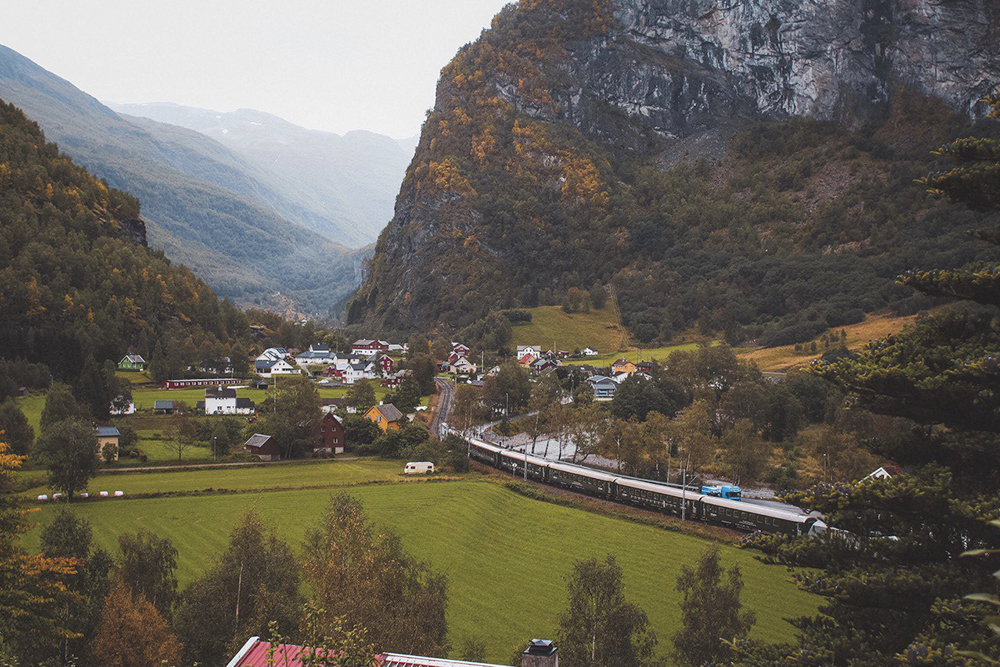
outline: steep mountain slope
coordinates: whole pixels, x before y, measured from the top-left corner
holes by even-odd
[[[225,113],[165,103],[152,104],[109,104],[118,113],[191,129],[211,137],[257,167],[275,174],[285,185],[285,192],[295,195],[295,201],[309,212],[304,224],[328,237],[355,246],[373,243],[392,215],[395,198],[413,152],[391,138],[366,131],[354,131],[343,135],[306,129],[267,113],[246,109]],[[137,118],[128,118],[139,125],[143,122]]]
[[[112,185],[142,199],[151,243],[187,265],[223,295],[268,307],[293,301],[303,312],[324,312],[357,284],[357,262],[355,254],[283,216],[298,206],[273,186],[272,177],[215,141],[191,130],[145,121],[142,125],[129,122],[90,96],[11,50],[0,46],[0,97],[24,109],[69,155]]]
[[[499,307],[559,303],[568,288],[615,283],[626,323],[641,341],[664,339],[695,324],[709,332],[724,331],[733,339],[804,340],[820,329],[859,319],[863,311],[901,305],[910,292],[892,286],[891,276],[911,265],[946,265],[975,260],[981,251],[960,232],[968,214],[922,197],[912,179],[929,168],[928,152],[982,111],[976,101],[1000,78],[1000,7],[986,0],[836,0],[824,4],[797,0],[524,0],[502,11],[478,41],[464,48],[442,72],[436,99],[399,197],[395,217],[378,241],[369,276],[349,308],[352,321],[404,323],[416,327],[459,328]]]
[[[146,248],[145,225],[139,215],[139,202],[129,195],[110,188],[78,166],[46,140],[39,127],[12,105],[0,102],[0,336],[0,357],[45,363],[57,377],[74,377],[90,354],[99,360],[116,359],[133,347],[149,354],[156,342],[177,340],[208,354],[213,350],[228,350],[233,340],[247,332],[246,317],[233,306],[218,299],[209,287],[185,267],[173,265],[160,252]]]

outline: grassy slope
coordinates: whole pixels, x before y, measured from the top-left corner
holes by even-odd
[[[590,346],[602,352],[612,352],[623,348],[623,339],[615,317],[613,308],[610,302],[601,310],[592,310],[588,313],[565,313],[560,306],[546,306],[528,309],[532,316],[532,323],[513,326],[513,345],[539,345],[545,350],[555,345],[557,349],[572,351]]]
[[[489,660],[503,661],[528,638],[553,636],[560,611],[565,607],[565,579],[575,559],[615,553],[624,569],[628,596],[646,610],[665,650],[680,620],[675,585],[681,564],[692,564],[708,545],[704,540],[597,514],[524,498],[492,483],[464,482],[379,485],[353,488],[349,491],[364,503],[372,519],[400,533],[409,552],[449,575],[449,627],[453,645],[472,635],[486,640]],[[92,522],[97,543],[114,551],[118,534],[145,528],[171,539],[179,551],[179,576],[183,586],[208,567],[212,555],[224,548],[229,531],[243,507],[256,507],[284,538],[298,546],[307,530],[318,523],[331,490],[302,490],[265,493],[94,502],[79,506],[78,512]],[[751,553],[724,546],[724,565],[740,564],[746,583],[743,600],[759,614],[754,636],[771,640],[790,639],[793,628],[782,619],[815,612],[819,600],[796,589],[782,568],[760,564]],[[49,506],[36,515],[42,525],[51,520],[55,511]],[[28,536],[28,547],[37,546],[37,530]],[[216,479],[215,486],[230,486],[230,482]],[[191,473],[173,473],[178,478]]]
[[[631,349],[627,351],[608,354],[601,354],[600,356],[569,360],[564,363],[572,365],[593,365],[599,367],[608,366],[618,359],[624,357],[631,361],[653,360],[662,361],[675,352],[682,351],[690,351],[696,349],[700,343],[684,343],[675,345],[646,349]]]
[[[779,372],[788,371],[808,365],[825,351],[821,335],[815,339],[818,351],[814,353],[796,351],[794,345],[771,348],[764,348],[741,352],[741,358],[755,361],[762,371]],[[870,342],[901,331],[904,327],[916,320],[918,316],[905,316],[895,317],[883,315],[867,315],[863,321],[856,324],[830,330],[838,334],[844,328],[847,332],[846,346],[850,349],[858,349]],[[809,342],[802,345],[805,350],[809,350]]]

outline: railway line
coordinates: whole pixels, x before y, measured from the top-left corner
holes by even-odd
[[[802,511],[797,508],[717,497],[674,485],[629,477],[562,461],[553,461],[498,447],[478,438],[464,436],[456,430],[449,429],[450,433],[467,440],[469,458],[517,477],[619,503],[746,532],[764,532],[800,536],[805,535],[814,536],[828,529],[819,513]]]

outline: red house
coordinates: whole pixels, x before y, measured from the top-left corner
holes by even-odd
[[[387,341],[367,339],[359,339],[352,344],[352,354],[369,356],[381,352],[388,352],[389,346]]]
[[[313,447],[314,454],[327,454],[334,455],[344,453],[345,439],[345,434],[343,426],[339,418],[331,412],[327,412],[321,420],[320,433]]]
[[[388,354],[384,354],[379,356],[376,362],[381,371],[381,375],[387,376],[392,375],[395,370],[395,362]]]

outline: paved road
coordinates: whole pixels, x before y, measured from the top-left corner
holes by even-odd
[[[439,439],[444,437],[442,425],[448,423],[453,406],[454,390],[454,385],[450,382],[441,378],[435,378],[435,383],[438,390],[438,399],[435,413],[431,427],[431,432],[438,435]]]

